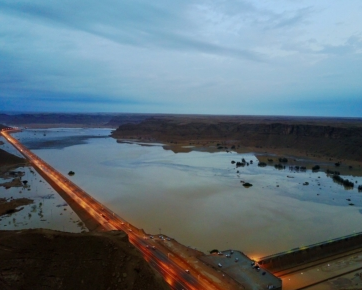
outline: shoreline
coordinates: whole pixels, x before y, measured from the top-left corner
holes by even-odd
[[[18,125],[21,126],[20,130],[27,129],[60,129],[62,128],[77,129],[75,128],[84,129],[92,128],[97,129],[109,129],[113,130],[117,128],[116,126],[108,125],[107,124],[103,125],[79,124],[65,124],[59,123],[51,124],[31,123],[33,124],[28,124],[26,125],[22,124]]]
[[[8,199],[4,198],[0,198],[0,220],[2,220],[2,216],[9,215],[16,212],[23,210],[23,206],[31,204],[35,203],[34,202],[34,200],[27,198],[14,198],[16,199],[10,198]]]
[[[116,132],[116,127],[108,125],[99,125],[95,126],[84,124],[29,124],[25,129],[55,129],[64,128],[77,129],[75,128],[84,129],[84,128],[91,129],[108,129],[112,131],[110,137],[114,139],[119,143],[127,142],[147,146],[152,146],[152,143],[158,143],[166,150],[170,150],[176,153],[187,153],[193,151],[200,151],[210,153],[221,152],[224,150],[231,152],[242,153],[254,153],[256,157],[261,156],[289,157],[296,159],[302,158],[317,162],[330,163],[332,164],[338,162],[356,168],[362,169],[362,162],[360,161],[353,160],[345,156],[342,158],[337,158],[328,156],[306,149],[305,151],[297,148],[285,147],[284,148],[256,146],[241,146],[239,145],[232,149],[233,144],[237,144],[241,142],[241,140],[224,139],[222,140],[210,139],[196,139],[198,140],[189,139],[174,141],[170,141],[163,138],[146,137],[138,136],[136,139],[134,136],[130,137],[119,137],[113,133]],[[229,148],[227,149],[218,149],[218,145]],[[1,173],[1,166],[0,168],[0,175]]]
[[[111,134],[114,139],[127,139],[151,142],[161,142],[165,144],[165,148],[176,152],[188,152],[192,150],[202,150],[208,152],[216,151],[222,149],[235,151],[240,153],[246,151],[258,153],[269,153],[279,155],[289,155],[299,157],[307,157],[311,159],[350,163],[350,165],[362,165],[362,147],[358,145],[362,144],[362,123],[346,120],[311,118],[304,118],[290,117],[286,118],[278,117],[273,118],[244,116],[234,117],[228,116],[220,117],[206,117],[198,118],[194,116],[185,117],[179,116],[171,116],[167,118],[157,117],[147,119],[137,124],[122,124]],[[193,148],[186,148],[193,145]]]
[[[265,162],[269,165],[279,164],[275,162],[272,164],[268,164],[267,159],[272,158],[276,160],[283,157],[288,158],[289,162],[285,164],[286,166],[291,165],[296,165],[307,166],[307,169],[311,169],[315,165],[319,165],[323,164],[322,168],[340,171],[342,175],[362,176],[362,163],[358,161],[346,159],[338,159],[325,156],[319,154],[311,153],[306,154],[297,149],[289,148],[277,148],[243,147],[236,147],[232,149],[233,140],[221,142],[220,143],[213,140],[197,141],[192,140],[179,142],[175,143],[176,142],[165,142],[161,140],[152,139],[152,140],[121,138],[115,138],[118,143],[122,143],[137,144],[141,146],[155,146],[150,143],[158,143],[162,146],[164,150],[172,150],[175,154],[182,153],[188,153],[193,151],[211,153],[225,152],[241,154],[246,153],[253,153],[260,162]],[[337,167],[335,165],[338,161],[341,165]],[[222,149],[218,149],[218,144],[221,145]],[[348,168],[352,165],[352,169]]]

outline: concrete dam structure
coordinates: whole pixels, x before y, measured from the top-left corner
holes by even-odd
[[[260,266],[274,273],[279,273],[295,267],[316,263],[321,260],[331,258],[355,250],[362,249],[362,232],[357,233],[326,241],[310,245],[292,249],[292,250],[275,254],[261,258],[258,262]]]

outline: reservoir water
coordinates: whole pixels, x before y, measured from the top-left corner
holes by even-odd
[[[323,172],[297,172],[288,169],[278,170],[272,166],[258,167],[258,160],[253,153],[243,154],[222,152],[212,153],[194,151],[187,153],[177,153],[163,149],[162,144],[150,144],[146,146],[138,144],[119,143],[109,136],[111,129],[45,129],[40,130],[27,130],[13,135],[41,158],[65,175],[71,170],[76,174],[69,178],[86,191],[126,220],[149,233],[157,234],[161,232],[185,244],[205,252],[215,249],[238,249],[254,258],[362,231],[362,193],[358,192],[357,187],[347,190]],[[254,161],[248,166],[236,168],[230,161],[240,161],[243,157],[247,162]],[[357,184],[362,184],[361,177],[343,176]],[[252,183],[253,187],[245,188],[241,181]]]

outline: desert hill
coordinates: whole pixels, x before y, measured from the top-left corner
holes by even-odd
[[[153,115],[147,114],[115,113],[30,113],[8,114],[0,114],[0,122],[7,125],[34,128],[46,128],[51,127],[55,128],[60,127],[98,127],[115,128],[124,123],[138,123]]]
[[[173,117],[155,117],[149,118],[137,124],[124,124],[112,133],[113,137],[119,139],[134,139],[165,142],[169,144],[182,142],[195,144],[216,143],[226,144],[229,146],[262,148],[266,150],[281,149],[293,149],[298,155],[317,154],[325,157],[343,160],[362,161],[362,119],[335,118],[276,117],[216,116],[194,116],[175,116]]]

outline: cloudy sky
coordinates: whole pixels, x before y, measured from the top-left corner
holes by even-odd
[[[362,0],[273,0],[236,0],[232,1],[212,0],[56,0],[0,0],[0,111],[61,111],[78,112],[82,111],[223,114],[341,116],[362,117]]]

